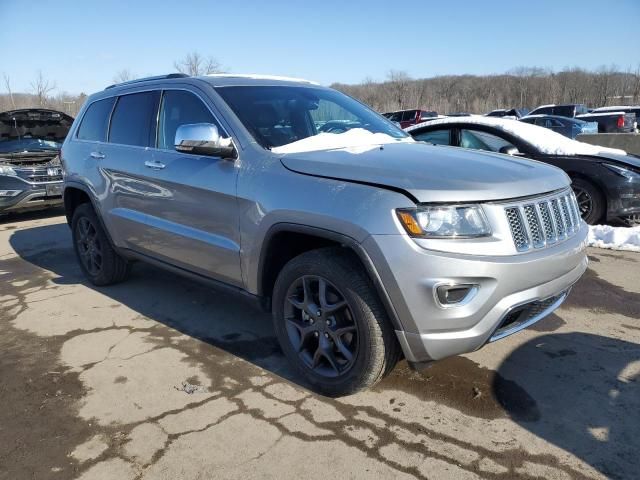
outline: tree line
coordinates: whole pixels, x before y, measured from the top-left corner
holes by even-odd
[[[571,68],[558,71],[536,67],[518,67],[504,74],[490,75],[448,75],[414,80],[404,71],[390,71],[385,81],[378,82],[368,79],[359,84],[351,85],[336,83],[331,86],[360,100],[380,112],[417,108],[436,111],[441,114],[465,112],[472,113],[486,113],[497,108],[534,108],[543,104],[582,103],[590,107],[613,105],[637,105],[640,101],[640,65],[634,69],[622,70],[614,66],[590,70],[579,68]]]
[[[360,100],[380,112],[417,108],[436,111],[441,114],[460,112],[483,113],[499,108],[531,108],[550,103],[583,103],[591,107],[634,104],[640,104],[640,66],[623,70],[614,66],[595,69],[570,68],[558,71],[536,67],[518,67],[504,74],[490,75],[448,75],[417,79],[410,77],[406,72],[391,70],[384,81],[375,81],[369,78],[358,84],[347,84],[335,83],[331,86]],[[45,78],[39,71],[30,85],[30,92],[13,92],[10,75],[4,73],[2,80],[5,93],[0,93],[0,111],[23,108],[49,108],[63,111],[75,116],[86,99],[86,93],[72,94],[59,91],[55,82]],[[175,71],[193,75],[222,72],[225,68],[213,57],[193,52],[174,62]],[[114,74],[113,82],[118,83],[140,77],[127,68]]]

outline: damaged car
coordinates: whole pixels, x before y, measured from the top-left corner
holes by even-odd
[[[19,109],[0,113],[0,215],[13,212],[42,209],[62,205],[62,188],[63,172],[59,157],[61,146],[74,120],[71,116],[59,111],[44,109]]]

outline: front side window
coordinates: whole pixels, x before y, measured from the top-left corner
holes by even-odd
[[[300,86],[228,86],[215,89],[259,144],[266,149],[283,146],[318,134],[343,133],[353,129],[363,129],[372,133],[383,133],[394,139],[405,139],[409,136],[396,126],[354,99],[334,90]]]
[[[500,137],[490,133],[476,130],[461,129],[460,146],[466,148],[490,151],[495,152],[499,152],[501,148],[508,147],[514,147],[511,143]]]
[[[124,95],[119,98],[112,116],[109,134],[109,142],[126,145],[147,147],[153,145],[155,141],[155,128],[157,107],[159,95],[159,91],[153,91]]]
[[[77,138],[81,140],[96,141],[106,141],[109,118],[111,114],[115,100],[115,97],[105,99],[96,101],[89,105],[78,129]]]
[[[158,138],[157,147],[161,149],[166,149],[173,150],[175,147],[175,135],[179,126],[187,124],[206,123],[215,124],[222,136],[223,132],[211,113],[203,102],[194,94],[190,92],[181,90],[168,90],[164,92],[161,104],[158,122]]]
[[[414,139],[427,142],[436,145],[450,145],[450,129],[441,129],[439,130],[434,130],[420,133],[413,135]]]

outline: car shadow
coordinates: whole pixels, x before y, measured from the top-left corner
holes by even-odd
[[[0,225],[11,223],[23,222],[44,219],[57,216],[64,215],[64,206],[57,206],[55,207],[50,207],[45,209],[31,210],[20,212],[11,212],[5,213],[0,210]]]
[[[514,421],[538,436],[577,456],[609,478],[636,478],[640,469],[638,430],[640,426],[640,345],[609,337],[579,332],[545,334],[524,344],[512,352],[498,368],[496,378],[516,379],[536,405],[536,417],[523,417],[517,405],[501,402],[504,408]],[[501,387],[496,381],[494,391]]]
[[[405,362],[373,389],[401,391],[424,400],[433,400],[479,418],[503,418],[508,416],[525,429],[575,455],[604,474],[613,478],[632,478],[639,471],[637,434],[640,421],[640,347],[636,344],[609,337],[577,332],[565,333],[550,333],[564,325],[561,312],[538,323],[536,330],[544,334],[518,347],[508,355],[495,371],[478,365],[470,355],[441,360],[422,372],[411,371]],[[273,331],[271,316],[234,296],[216,291],[187,279],[142,263],[135,264],[129,281],[113,286],[97,288],[86,281],[76,261],[67,224],[53,224],[12,231],[9,243],[20,258],[9,268],[24,269],[18,273],[34,276],[43,269],[54,273],[53,282],[62,285],[83,284],[144,316],[209,345],[214,346],[306,388],[308,384],[288,363],[281,352]],[[616,287],[593,275],[587,275],[572,291],[574,308],[578,308],[579,296],[591,294],[591,284],[596,281],[602,290]],[[634,304],[637,296],[618,298]],[[618,295],[637,295],[619,290]]]

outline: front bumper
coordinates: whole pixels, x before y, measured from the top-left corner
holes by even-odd
[[[620,181],[608,185],[609,191],[609,195],[607,213],[607,219],[611,219],[629,216],[640,213],[640,181]]]
[[[402,325],[402,329],[396,332],[406,357],[411,362],[425,362],[474,351],[487,343],[527,327],[550,313],[561,304],[570,288],[586,270],[588,262],[585,251],[588,228],[583,222],[578,232],[564,242],[550,247],[521,254],[505,256],[468,255],[438,252],[422,248],[406,235],[376,235],[368,237],[363,244],[377,268],[385,288]],[[476,285],[477,289],[473,297],[457,306],[443,306],[436,300],[435,289],[440,284],[457,284]],[[532,301],[542,305],[530,315],[519,318],[505,326],[505,321],[514,308],[533,306]]]
[[[4,213],[46,208],[62,205],[63,201],[62,196],[62,181],[35,183],[27,182],[18,177],[12,176],[0,176],[0,190],[15,191],[21,192],[14,196],[0,196],[0,213]]]

